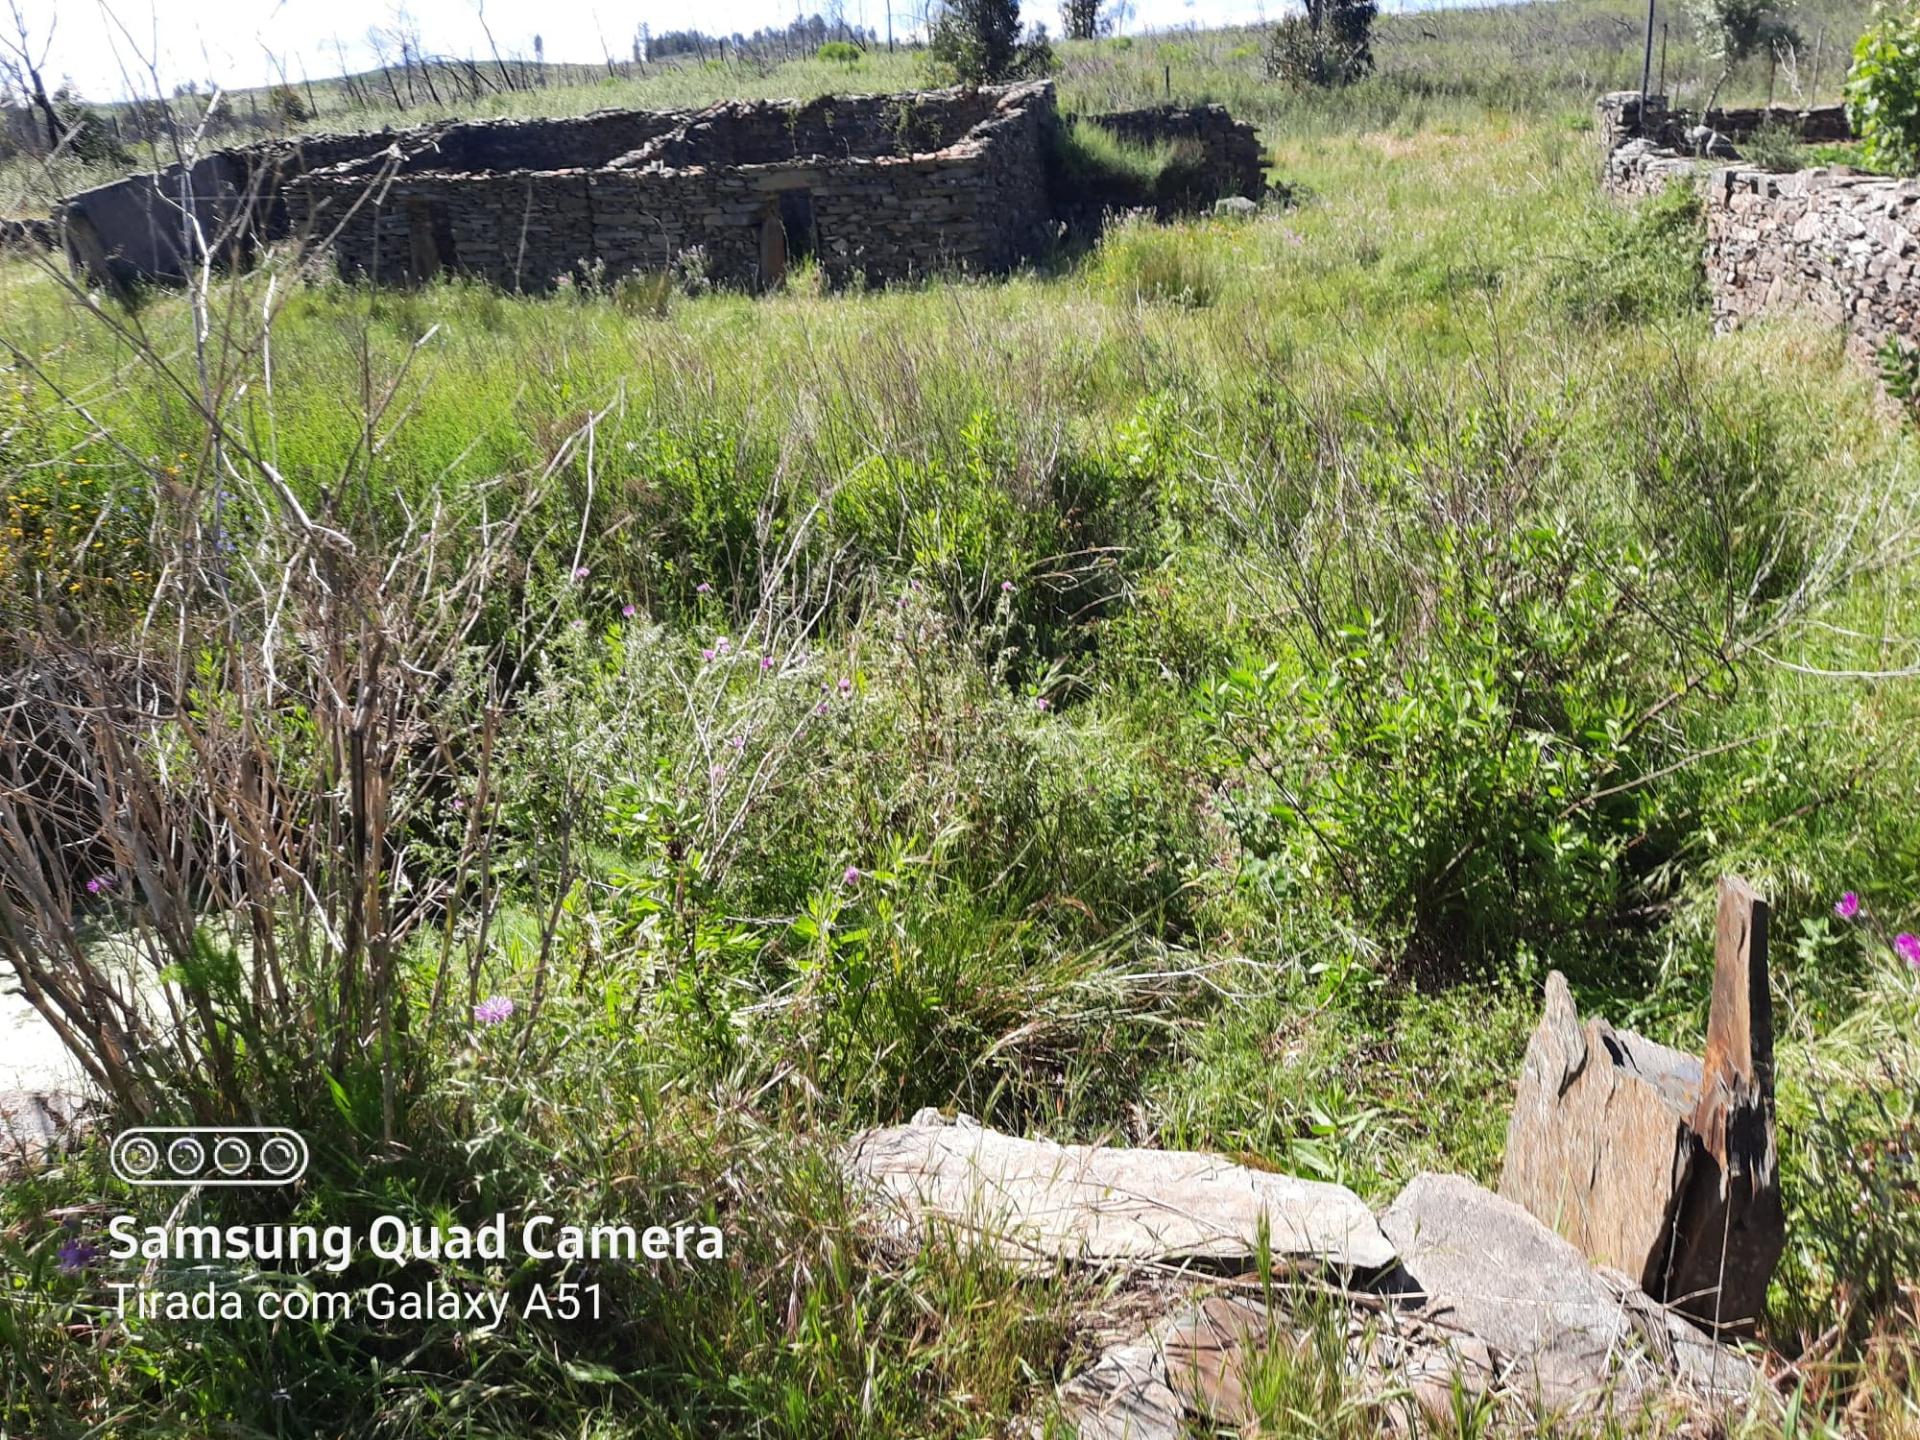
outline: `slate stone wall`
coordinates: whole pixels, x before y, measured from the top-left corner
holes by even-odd
[[[1235,121],[1223,105],[1181,107],[1171,105],[1079,117],[1134,145],[1148,145],[1179,141],[1195,142],[1205,154],[1205,169],[1215,191],[1208,199],[1236,196],[1259,199],[1265,188],[1264,154],[1252,125]]]
[[[570,119],[444,123],[370,135],[307,137],[222,152],[202,160],[190,180],[202,212],[233,232],[234,259],[261,241],[293,236],[326,248],[341,274],[404,284],[446,273],[469,274],[512,289],[545,290],[566,278],[664,270],[698,252],[711,281],[750,289],[765,284],[797,257],[813,254],[831,281],[897,282],[942,271],[1005,272],[1043,249],[1055,220],[1049,177],[1059,122],[1051,84],[1032,84],[783,102],[727,102],[696,113],[611,111]],[[117,276],[178,277],[186,263],[179,253],[178,173],[163,171],[76,196],[67,204],[69,243],[83,266]],[[1253,131],[1216,106],[1129,111],[1094,118],[1130,141],[1193,141],[1205,182],[1225,193],[1258,195],[1263,187],[1262,155]]]
[[[418,280],[446,271],[477,275],[512,289],[541,290],[595,267],[608,276],[667,269],[697,249],[715,283],[751,288],[766,281],[770,254],[814,253],[831,281],[897,282],[944,270],[1005,271],[1040,247],[1047,223],[1046,153],[1054,118],[1051,87],[1043,83],[970,92],[950,91],[899,97],[842,97],[800,105],[733,101],[693,115],[622,116],[623,132],[604,116],[581,163],[556,169],[449,171],[425,168],[439,160],[521,153],[550,158],[568,122],[541,122],[539,135],[523,139],[500,127],[463,126],[407,142],[405,159],[378,156],[307,174],[286,192],[293,225],[317,232],[337,226],[331,249],[340,272],[388,282]],[[903,145],[938,143],[939,149],[901,153]],[[791,217],[811,217],[803,231]]]
[[[1596,103],[1596,126],[1607,154],[1630,139],[1643,138],[1660,147],[1684,149],[1688,130],[1702,123],[1736,144],[1766,125],[1792,130],[1808,143],[1839,143],[1852,138],[1844,106],[1839,104],[1802,109],[1780,106],[1713,109],[1703,117],[1696,112],[1668,109],[1665,95],[1648,95],[1644,119],[1641,114],[1641,97],[1636,91],[1603,94]]]
[[[51,224],[62,234],[70,260],[98,283],[123,285],[139,279],[179,280],[198,259],[197,244],[189,244],[185,224],[187,202],[191,201],[199,234],[223,264],[246,260],[258,243],[285,238],[291,232],[284,192],[311,170],[352,162],[400,142],[418,142],[428,131],[298,136],[210,153],[189,166],[175,164],[93,188],[63,200]]]
[[[1610,194],[1631,199],[1657,194],[1676,181],[1698,187],[1706,220],[1705,268],[1716,327],[1731,329],[1753,316],[1798,310],[1818,315],[1844,328],[1853,353],[1868,359],[1891,339],[1912,347],[1920,338],[1920,180],[1897,180],[1821,168],[1780,175],[1735,164],[1709,164],[1662,148],[1645,139],[1627,139],[1608,153],[1603,183]],[[1602,122],[1602,135],[1624,133]]]

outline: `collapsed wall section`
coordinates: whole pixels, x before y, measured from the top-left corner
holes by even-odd
[[[1253,126],[1235,121],[1223,105],[1210,104],[1191,107],[1169,105],[1077,117],[1132,145],[1149,146],[1167,143],[1193,145],[1200,155],[1196,176],[1202,200],[1210,201],[1231,196],[1259,199],[1265,188],[1265,158]]]
[[[72,262],[98,283],[124,285],[140,280],[180,280],[208,254],[221,263],[242,263],[259,243],[285,238],[291,232],[285,190],[309,172],[362,159],[419,133],[385,131],[344,135],[316,135],[270,141],[209,154],[190,164],[176,163],[85,191],[64,200],[53,217]]]
[[[1595,123],[1607,154],[1631,139],[1645,139],[1657,147],[1685,149],[1689,132],[1701,127],[1737,144],[1764,128],[1790,131],[1807,143],[1840,143],[1852,138],[1844,104],[1799,108],[1783,106],[1716,108],[1703,113],[1668,108],[1666,95],[1652,94],[1644,98],[1636,91],[1603,94],[1596,102]]]

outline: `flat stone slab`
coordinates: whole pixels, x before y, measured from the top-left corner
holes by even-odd
[[[845,1160],[850,1178],[907,1232],[918,1235],[932,1222],[977,1233],[1007,1259],[1045,1265],[1065,1260],[1112,1263],[1167,1261],[1251,1262],[1264,1218],[1272,1256],[1347,1273],[1379,1271],[1394,1262],[1395,1251],[1363,1201],[1343,1187],[1250,1169],[1204,1153],[1061,1144],[1006,1136],[964,1119],[950,1124],[924,1112],[911,1124],[868,1131],[850,1144]]]
[[[1380,1220],[1383,1230],[1397,1247],[1412,1295],[1424,1297],[1425,1308],[1487,1344],[1501,1370],[1502,1386],[1563,1413],[1637,1410],[1657,1399],[1681,1394],[1723,1408],[1752,1400],[1758,1377],[1753,1363],[1741,1352],[1718,1343],[1648,1297],[1625,1275],[1594,1269],[1576,1247],[1519,1206],[1460,1176],[1424,1174],[1413,1179]]]
[[[32,1166],[82,1135],[88,1126],[87,1103],[82,1095],[66,1092],[0,1090],[0,1180]]]

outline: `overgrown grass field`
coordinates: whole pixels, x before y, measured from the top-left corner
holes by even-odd
[[[124,309],[87,303],[24,261],[0,269],[8,373],[0,431],[0,655],[28,712],[61,667],[164,676],[145,766],[187,793],[192,834],[251,833],[229,752],[278,782],[316,834],[376,812],[385,842],[302,898],[227,860],[181,860],[168,882],[81,825],[47,888],[80,956],[147,944],[207,1010],[177,1030],[226,1062],[151,1058],[162,1112],[205,1117],[218,1062],[249,1082],[233,1111],[304,1129],[316,1150],[296,1219],[522,1214],[712,1220],[729,1235],[725,1265],[574,1267],[612,1297],[606,1324],[243,1326],[120,1322],[92,1245],[108,1213],[166,1211],[112,1181],[96,1148],[0,1189],[10,1294],[0,1322],[0,1432],[42,1435],[999,1435],[1092,1353],[1080,1319],[1107,1299],[1086,1276],[1031,1278],[943,1244],[905,1253],[855,1223],[832,1157],[848,1134],[935,1105],[1017,1133],[1213,1150],[1386,1198],[1422,1168],[1497,1178],[1511,1088],[1550,967],[1614,1022],[1691,1049],[1703,1033],[1717,877],[1744,873],[1770,897],[1789,1240],[1763,1333],[1790,1410],[1752,1433],[1914,1435],[1911,1328],[1920,1269],[1920,977],[1892,941],[1920,927],[1920,450],[1911,425],[1813,321],[1710,333],[1690,201],[1615,211],[1598,197],[1587,101],[1639,63],[1610,8],[1392,16],[1381,77],[1332,98],[1271,92],[1233,34],[1069,51],[1063,93],[1086,108],[1148,98],[1164,74],[1255,119],[1295,202],[1249,221],[1121,222],[1089,254],[1006,279],[825,295],[803,272],[775,297],[592,289],[536,300],[457,283],[383,293],[274,269]],[[1371,1433],[1370,1411],[1302,1357],[1276,1357],[1272,1433]],[[376,794],[348,754],[355,703],[399,694]],[[698,95],[848,89],[841,67],[806,65],[755,81],[689,73]],[[1538,25],[1559,68],[1503,77],[1465,58]],[[869,58],[859,89],[911,83],[911,60]],[[640,91],[577,96],[579,106],[698,98]],[[287,1001],[247,985],[279,953]],[[417,1274],[473,1282],[481,1263],[440,1261]],[[204,1217],[252,1218],[248,1205],[205,1195]],[[504,1023],[468,1018],[490,996],[515,1001]],[[358,942],[334,917],[389,917]]]

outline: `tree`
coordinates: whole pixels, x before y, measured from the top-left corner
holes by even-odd
[[[998,83],[1018,77],[1043,74],[1052,68],[1052,50],[1043,27],[1037,27],[1032,36],[1023,41],[1018,0],[944,0],[930,29],[929,52],[935,63],[964,85]]]
[[[58,150],[65,134],[59,115],[45,88],[41,73],[52,41],[53,29],[51,25],[36,59],[33,50],[28,23],[17,1],[12,0],[11,9],[15,36],[0,36],[0,68],[17,89],[40,111],[45,125],[49,150]]]
[[[1265,68],[1270,76],[1292,84],[1325,87],[1347,84],[1373,71],[1370,43],[1371,27],[1377,15],[1377,0],[1306,0],[1306,16],[1291,16],[1277,23],[1267,37]]]
[[[1377,0],[1308,0],[1309,19],[1314,28],[1331,36],[1347,53],[1350,79],[1371,73],[1374,65],[1370,47],[1371,29],[1378,12]]]
[[[1740,64],[1752,56],[1768,52],[1779,53],[1801,43],[1797,29],[1786,19],[1778,0],[1691,0],[1691,14],[1700,46],[1710,59],[1718,60],[1720,69],[1703,110],[1711,111],[1724,84]]]
[[[1101,14],[1102,0],[1064,0],[1062,7],[1062,26],[1066,38],[1074,40],[1086,40],[1094,38],[1103,32],[1103,24]]]

